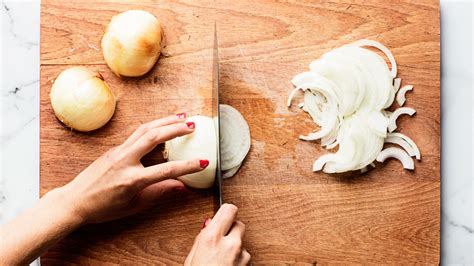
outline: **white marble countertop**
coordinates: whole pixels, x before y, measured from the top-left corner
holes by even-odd
[[[443,265],[474,265],[474,212],[473,208],[474,194],[473,172],[474,164],[472,155],[474,135],[472,128],[474,121],[472,106],[474,102],[473,93],[473,16],[474,3],[470,1],[453,1],[443,0],[441,4],[442,71],[441,75],[442,113],[442,184],[441,259]],[[0,224],[7,221],[35,202],[39,196],[39,77],[40,3],[31,1],[3,1],[0,8],[1,20],[0,67],[1,93],[0,108],[1,112],[0,133]]]

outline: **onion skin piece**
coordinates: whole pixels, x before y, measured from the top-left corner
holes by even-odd
[[[115,111],[116,105],[116,100],[114,95],[100,74],[82,66],[65,69],[55,80],[52,86],[50,94],[51,105],[56,116],[63,124],[78,131],[87,132],[95,130],[105,125],[112,117]]]
[[[140,10],[129,10],[114,16],[111,20],[103,36],[101,43],[104,58],[107,64],[114,74],[120,77],[137,77],[146,74],[155,64],[159,57],[164,36],[163,30],[160,22],[153,15],[148,12]]]
[[[387,159],[390,158],[394,158],[399,160],[402,164],[404,168],[410,170],[414,170],[414,162],[412,158],[403,150],[399,148],[390,147],[381,151],[376,160],[379,162],[383,162]]]
[[[412,108],[408,107],[403,107],[396,109],[391,115],[389,119],[388,130],[390,132],[392,132],[397,128],[396,121],[400,115],[406,114],[412,116],[416,113],[416,110]]]

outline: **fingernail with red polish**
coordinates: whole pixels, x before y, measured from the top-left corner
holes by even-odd
[[[186,122],[187,127],[191,129],[194,129],[195,127],[195,123],[193,122]]]
[[[207,160],[199,160],[200,166],[201,168],[205,168],[209,165],[209,161]]]
[[[176,114],[177,117],[181,119],[186,118],[186,113],[183,112],[183,113]]]
[[[210,218],[206,218],[203,223],[201,229],[203,229],[208,225],[211,220]]]

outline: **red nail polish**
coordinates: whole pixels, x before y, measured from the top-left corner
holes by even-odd
[[[195,123],[193,122],[186,122],[187,127],[191,129],[194,129],[195,127]]]
[[[199,160],[200,166],[201,168],[205,168],[209,165],[209,161],[207,160]]]
[[[206,218],[203,223],[201,227],[201,229],[204,229],[209,223],[211,219],[210,218]]]
[[[176,114],[177,117],[181,119],[186,118],[186,113],[183,112],[183,113]]]

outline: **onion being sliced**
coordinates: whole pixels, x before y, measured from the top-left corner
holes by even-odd
[[[397,103],[401,106],[403,106],[406,100],[406,99],[405,95],[407,91],[411,91],[413,88],[413,86],[412,85],[408,85],[403,87],[398,91],[396,98]]]
[[[176,161],[200,158],[207,159],[209,160],[209,165],[202,171],[177,177],[178,179],[187,185],[194,188],[208,188],[212,186],[215,178],[217,154],[216,139],[216,133],[213,119],[205,116],[190,116],[187,120],[195,123],[196,125],[194,132],[190,134],[170,140],[165,143],[164,158],[170,161]]]
[[[395,132],[391,132],[393,133],[388,133],[388,138],[399,138],[403,140],[409,144],[413,151],[414,155],[417,160],[421,160],[421,154],[419,149],[413,140],[407,136],[401,133]]]
[[[231,169],[240,165],[245,158],[250,149],[251,142],[249,126],[239,111],[229,105],[221,104],[220,107],[220,144],[221,170],[224,171]]]
[[[412,108],[408,107],[402,107],[397,109],[391,114],[391,115],[389,119],[388,130],[390,132],[392,132],[397,128],[396,121],[400,115],[406,114],[410,116],[414,115],[416,112],[416,110]]]
[[[399,148],[390,147],[381,151],[379,155],[377,156],[376,160],[379,162],[383,162],[388,158],[394,158],[399,160],[402,164],[404,168],[410,170],[414,170],[414,162],[412,158],[403,150]]]

